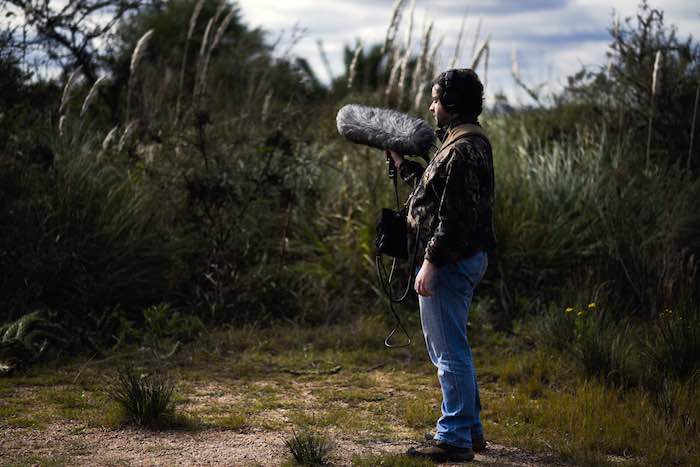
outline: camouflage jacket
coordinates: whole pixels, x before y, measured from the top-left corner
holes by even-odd
[[[400,165],[399,173],[404,182],[414,187],[407,201],[407,216],[410,254],[418,247],[417,266],[425,259],[437,266],[453,263],[480,250],[492,250],[496,245],[493,221],[494,191],[494,174],[491,148],[480,125],[460,124],[449,128],[442,140],[443,144],[425,169],[417,162],[406,160]],[[483,138],[474,134],[474,132],[482,134]],[[417,232],[420,235],[415,245]]]

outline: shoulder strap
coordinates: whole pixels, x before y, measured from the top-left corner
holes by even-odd
[[[477,136],[483,139],[488,145],[491,148],[490,140],[481,126],[474,124],[463,124],[456,127],[450,134],[443,144],[438,152],[439,153],[463,138],[471,136]]]

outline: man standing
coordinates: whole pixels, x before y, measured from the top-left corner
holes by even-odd
[[[428,457],[436,461],[466,461],[474,459],[474,453],[486,449],[486,444],[480,417],[480,403],[475,369],[467,337],[468,314],[474,289],[481,280],[487,268],[488,254],[496,245],[493,223],[494,179],[491,145],[478,121],[483,105],[483,85],[472,69],[453,69],[440,74],[433,83],[430,110],[436,120],[442,145],[426,168],[392,151],[391,156],[403,180],[414,188],[408,202],[409,252],[418,249],[418,266],[414,287],[419,296],[421,322],[429,357],[436,367],[442,392],[441,416],[437,423],[435,436],[428,446],[409,449],[408,455]],[[418,243],[412,245],[417,233]]]

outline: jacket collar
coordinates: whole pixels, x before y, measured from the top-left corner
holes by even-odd
[[[442,144],[438,152],[442,151],[467,134],[475,134],[480,135],[487,139],[486,135],[479,123],[472,120],[454,118],[445,128],[439,128],[436,132],[442,141]]]
[[[444,143],[451,133],[453,133],[456,128],[464,124],[468,123],[472,124],[479,125],[478,119],[467,118],[460,116],[455,116],[447,125],[439,127],[436,131],[438,138]]]

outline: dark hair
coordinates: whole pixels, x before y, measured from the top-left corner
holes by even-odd
[[[442,73],[433,81],[432,85],[438,85],[440,89],[439,94],[440,101],[447,112],[472,120],[476,120],[483,110],[483,86],[477,74],[471,69],[466,68],[464,69],[454,69],[448,70]]]

